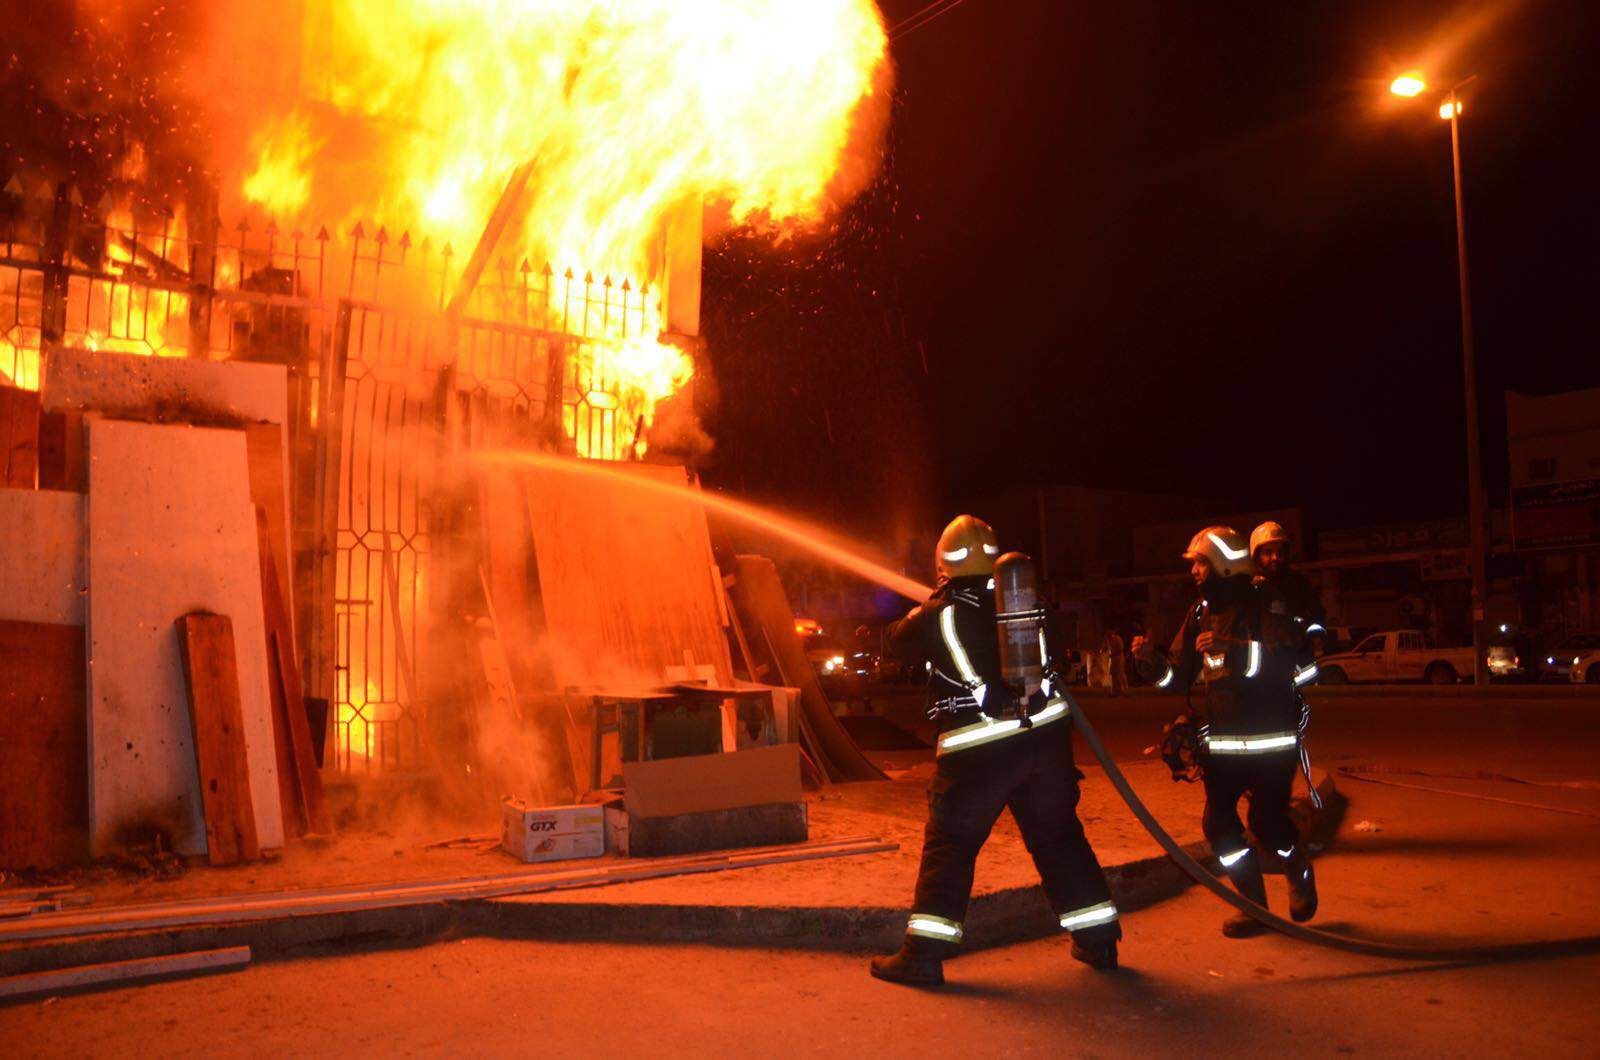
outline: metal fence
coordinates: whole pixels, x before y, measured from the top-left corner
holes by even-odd
[[[602,459],[624,458],[633,432],[618,419],[622,396],[591,344],[643,335],[661,317],[656,291],[630,281],[507,259],[490,262],[456,314],[446,313],[464,267],[455,247],[356,224],[345,230],[192,220],[210,209],[140,207],[107,194],[91,206],[70,187],[12,177],[0,189],[0,383],[38,388],[40,351],[56,345],[145,355],[269,361],[289,366],[297,607],[307,693],[330,700],[333,760],[344,771],[402,770],[417,763],[426,694],[420,679],[435,561],[439,546],[430,508],[441,454],[505,444],[535,445]]]

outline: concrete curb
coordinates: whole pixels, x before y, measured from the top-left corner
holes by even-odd
[[[0,948],[0,975],[26,974],[72,966],[247,945],[257,961],[314,956],[365,948],[417,946],[444,939],[472,936],[563,941],[703,942],[717,945],[855,951],[893,949],[903,935],[907,907],[811,907],[549,902],[532,897],[435,901],[343,913],[285,917],[34,941]],[[968,917],[965,949],[981,949],[1061,934],[1040,888],[1035,884],[980,895],[973,900]],[[1126,914],[1182,894],[1193,882],[1164,854],[1106,867],[1107,879],[1118,908]],[[1345,805],[1330,773],[1317,783],[1326,807],[1310,824],[1314,835],[1330,842]],[[1202,840],[1183,848],[1203,861],[1210,850]]]
[[[895,948],[904,934],[907,907],[822,907],[734,906],[544,902],[532,897],[484,900],[462,910],[468,933],[507,938],[697,942],[731,945],[854,951]],[[980,949],[1059,934],[1061,930],[1038,884],[981,894],[972,901],[966,922],[965,949]],[[1124,913],[1144,908],[1182,892],[1191,882],[1169,858],[1157,856],[1109,867],[1105,872],[1115,901]],[[1184,847],[1193,856],[1204,858],[1210,851],[1203,841]]]

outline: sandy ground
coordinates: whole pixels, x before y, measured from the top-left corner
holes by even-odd
[[[1181,897],[1126,917],[1123,970],[1101,976],[1070,962],[1060,939],[972,953],[947,964],[950,986],[921,992],[870,980],[862,956],[701,946],[560,944],[470,938],[416,949],[354,953],[260,965],[235,973],[0,1008],[0,1039],[15,1056],[100,1056],[202,1051],[216,1056],[405,1055],[881,1055],[885,1056],[1230,1054],[1242,1055],[1592,1056],[1600,1024],[1600,956],[1484,964],[1421,965],[1353,956],[1276,938],[1228,941],[1216,932],[1223,908],[1196,888]],[[1324,896],[1321,926],[1376,936],[1504,941],[1600,933],[1600,820],[1374,786],[1355,788],[1342,842],[1317,864]],[[1600,813],[1600,795],[1589,791],[1587,805]]]
[[[1320,697],[1313,689],[1312,753],[1318,767],[1372,770],[1377,778],[1469,791],[1482,775],[1517,778],[1531,783],[1508,785],[1500,797],[1559,803],[1583,798],[1584,786],[1599,786],[1592,750],[1600,741],[1600,698],[1471,701],[1433,698],[1396,691]],[[733,905],[780,894],[794,904],[893,905],[911,890],[920,844],[930,752],[872,752],[896,782],[844,785],[808,796],[813,838],[871,835],[901,844],[899,852],[585,890],[550,897],[556,901],[681,901]],[[98,907],[215,895],[430,879],[451,879],[523,871],[527,867],[495,849],[427,849],[431,841],[497,830],[492,806],[481,819],[438,821],[402,814],[366,830],[350,830],[325,843],[291,842],[276,860],[225,869],[196,866],[173,880],[122,873],[76,880]],[[1182,707],[1182,697],[1141,694],[1118,698],[1090,692],[1082,704],[1140,792],[1182,843],[1198,839],[1199,789],[1172,783],[1141,751],[1156,739],[1161,725]],[[1087,774],[1081,815],[1103,861],[1109,864],[1154,855],[1157,851],[1094,768],[1080,739],[1077,755]],[[1032,883],[1033,869],[1007,815],[979,861],[977,893]],[[910,727],[922,720],[920,693],[875,698],[875,709]],[[1370,786],[1340,779],[1345,792]]]

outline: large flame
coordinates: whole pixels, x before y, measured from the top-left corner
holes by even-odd
[[[238,184],[245,199],[278,216],[306,215],[420,231],[464,254],[476,246],[518,171],[531,166],[507,230],[495,244],[499,254],[660,289],[666,228],[675,214],[718,205],[733,222],[785,230],[819,221],[871,172],[851,152],[852,136],[872,128],[886,103],[886,40],[881,16],[871,0],[306,0],[297,102],[286,112],[252,115],[252,157]],[[656,404],[686,384],[693,368],[681,351],[654,338],[665,328],[657,301],[649,298],[642,333],[605,336],[589,355],[603,357],[621,398],[637,405],[634,422],[648,425]]]
[[[882,95],[886,42],[880,15],[870,0],[308,0],[299,104],[257,130],[256,155],[243,191],[248,198],[279,210],[318,209],[422,230],[463,250],[473,247],[515,169],[531,161],[534,168],[520,216],[520,250],[563,266],[649,280],[663,220],[687,203],[724,203],[736,222],[804,223],[824,216],[837,185],[855,120],[864,102]]]

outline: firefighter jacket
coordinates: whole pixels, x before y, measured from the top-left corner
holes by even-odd
[[[1299,707],[1293,683],[1302,636],[1288,619],[1270,611],[1270,596],[1244,576],[1209,579],[1172,644],[1168,671],[1157,683],[1159,687],[1185,692],[1198,680],[1205,688],[1204,706],[1199,712],[1202,745],[1209,754],[1250,754],[1292,750],[1298,743]],[[1198,648],[1197,639],[1206,631],[1215,638],[1207,651]]]
[[[925,668],[928,674],[928,711],[939,723],[938,754],[981,746],[1066,717],[1069,704],[1057,693],[1049,695],[1043,705],[1020,703],[1002,680],[993,578],[986,575],[955,577],[941,584],[928,600],[888,627],[888,649],[908,665]],[[1047,658],[1047,675],[1053,670]]]
[[[1294,570],[1281,572],[1275,579],[1260,576],[1255,579],[1256,590],[1264,596],[1264,605],[1272,621],[1287,624],[1288,631],[1300,639],[1296,647],[1296,664],[1293,679],[1297,687],[1312,683],[1318,677],[1317,656],[1327,635],[1325,610],[1319,593],[1305,576]]]

